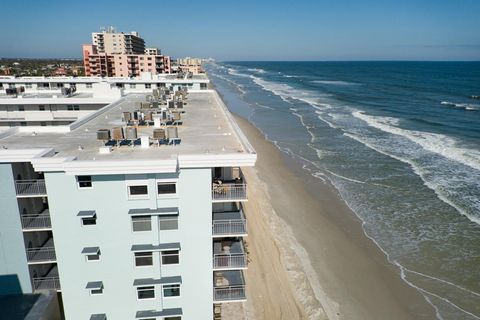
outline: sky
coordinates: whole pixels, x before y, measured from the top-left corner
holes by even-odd
[[[81,44],[91,43],[91,32],[99,31],[101,26],[113,26],[120,32],[138,31],[145,40],[147,46],[162,48],[162,53],[174,57],[192,56],[199,57],[211,57],[221,61],[248,60],[264,61],[287,60],[339,60],[480,60],[480,0],[339,0],[253,1],[247,0],[199,1],[119,0],[115,1],[103,0],[64,1],[16,0],[3,5],[0,23],[0,57],[50,58],[81,58]]]

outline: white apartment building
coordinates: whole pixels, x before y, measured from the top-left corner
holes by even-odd
[[[36,127],[35,131],[48,131],[50,126],[66,126],[119,99],[122,95],[132,93],[147,93],[158,88],[172,88],[176,90],[183,88],[190,90],[206,90],[209,81],[206,76],[200,75],[190,78],[178,79],[176,75],[156,74],[143,73],[141,77],[131,78],[113,77],[109,78],[95,77],[26,77],[0,76],[0,133],[4,130],[11,128],[18,130],[25,130],[21,127]],[[70,90],[67,94],[65,89]]]
[[[200,85],[209,81],[205,78],[174,81],[115,79],[89,79],[93,90],[96,84],[118,96],[112,102],[65,126],[48,126],[50,130],[36,131],[37,126],[0,132],[0,198],[3,208],[0,217],[0,275],[14,275],[24,293],[48,290],[57,291],[67,320],[93,319],[213,319],[213,306],[228,303],[242,303],[246,298],[243,271],[247,266],[244,238],[247,234],[246,219],[241,203],[247,200],[247,185],[241,168],[255,165],[256,154],[216,92]],[[41,83],[75,83],[78,91],[89,89],[82,80],[48,78]],[[153,86],[161,87],[161,92],[152,97]],[[180,87],[183,93],[176,94]]]

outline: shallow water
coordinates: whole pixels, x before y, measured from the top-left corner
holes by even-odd
[[[388,254],[390,262],[398,265],[403,278],[422,293],[437,309],[439,319],[480,319],[480,101],[470,97],[480,95],[480,63],[398,62],[231,62],[206,65],[210,78],[237,113],[249,119],[272,141],[282,150],[307,164],[305,169],[320,180],[329,179],[339,191],[345,201],[364,222],[365,232]]]

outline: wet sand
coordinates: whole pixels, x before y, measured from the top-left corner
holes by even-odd
[[[249,200],[244,206],[248,221],[248,233],[247,241],[250,263],[246,272],[247,284],[247,301],[244,309],[249,319],[435,319],[435,311],[420,293],[402,280],[398,269],[387,261],[385,254],[364,234],[360,221],[340,197],[337,191],[327,182],[323,183],[307,174],[298,163],[282,153],[245,119],[235,116],[239,125],[258,153],[256,168],[245,168],[244,173],[249,184]]]

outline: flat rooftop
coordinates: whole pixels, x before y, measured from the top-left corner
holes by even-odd
[[[103,142],[97,140],[97,129],[109,129],[126,125],[122,120],[122,112],[138,110],[140,101],[145,101],[145,94],[129,94],[99,110],[85,119],[81,119],[71,125],[76,129],[66,133],[50,132],[17,132],[0,139],[0,146],[9,150],[39,148],[53,148],[57,154],[53,157],[73,157],[77,160],[84,161],[118,161],[168,159],[175,158],[179,155],[196,155],[200,154],[213,155],[221,155],[245,153],[252,153],[253,151],[238,129],[233,119],[222,102],[214,91],[206,90],[199,92],[189,92],[182,118],[183,124],[178,126],[178,135],[181,142],[176,145],[153,145],[145,149],[138,146],[129,146],[113,147],[112,152],[107,154],[99,154],[99,147],[104,146]],[[138,136],[146,135],[152,137],[154,126],[137,126]]]

